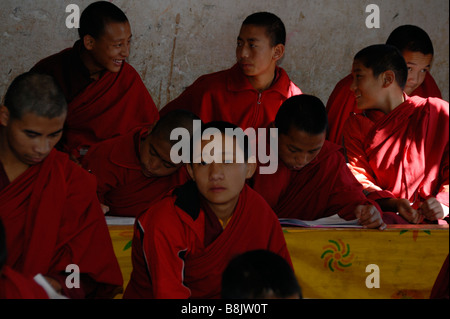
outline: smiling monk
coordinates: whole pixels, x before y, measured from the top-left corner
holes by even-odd
[[[46,58],[33,67],[31,71],[53,75],[62,89],[69,105],[63,138],[60,143],[59,148],[79,158],[83,155],[92,144],[126,133],[140,125],[153,124],[159,117],[158,111],[149,93],[137,72],[126,61],[130,51],[131,31],[130,24],[125,14],[112,3],[105,1],[99,1],[88,6],[81,15],[79,32],[80,40],[76,41],[73,47]]]
[[[286,33],[284,25],[280,18],[271,13],[263,12],[258,12],[247,17],[244,21],[237,39],[236,55],[237,63],[230,69],[202,76],[191,85],[177,98],[169,103],[159,112],[162,115],[174,109],[186,108],[200,117],[203,122],[216,121],[220,120],[229,122],[239,126],[244,130],[249,127],[265,127],[274,120],[276,113],[282,102],[291,96],[303,93],[290,79],[285,70],[277,66],[278,61],[283,57],[285,50],[285,43]]]

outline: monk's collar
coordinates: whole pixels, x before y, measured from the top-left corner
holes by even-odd
[[[249,90],[259,92],[254,89],[250,82],[244,74],[237,63],[231,68],[227,81],[227,89],[234,92],[247,91]],[[265,90],[261,93],[269,91],[275,91],[287,98],[288,91],[289,85],[289,80],[283,69],[277,66],[276,67],[275,72],[275,76],[270,87]]]

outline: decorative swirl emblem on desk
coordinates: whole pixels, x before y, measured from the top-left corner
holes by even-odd
[[[328,267],[333,273],[336,268],[336,270],[343,271],[352,265],[351,261],[353,260],[354,255],[350,252],[350,248],[349,244],[346,244],[340,239],[336,240],[328,240],[329,244],[323,247],[324,252],[322,253],[321,257],[324,261],[324,267],[326,268]]]

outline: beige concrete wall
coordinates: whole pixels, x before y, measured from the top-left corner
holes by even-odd
[[[325,102],[338,80],[349,73],[354,54],[365,46],[377,43],[383,43],[394,28],[403,24],[415,24],[426,30],[434,43],[435,57],[431,72],[443,93],[444,99],[449,100],[449,5],[447,0],[277,0],[273,1],[265,0],[252,1],[246,0],[162,0],[135,1],[113,0],[126,13],[132,25],[133,41],[129,61],[141,75],[155,102],[160,108],[180,93],[200,75],[227,68],[234,64],[236,39],[243,19],[255,11],[271,11],[283,19],[287,29],[287,45],[285,57],[281,64],[296,84],[306,93],[317,95]],[[67,29],[65,22],[68,15],[65,11],[67,4],[77,4],[81,11],[92,1],[82,0],[2,0],[0,8],[0,56],[1,60],[0,93],[3,96],[8,85],[15,76],[30,69],[38,60],[72,45],[77,38],[77,29]],[[380,7],[380,29],[368,29],[365,23],[367,15],[366,6],[371,3],[376,4]]]

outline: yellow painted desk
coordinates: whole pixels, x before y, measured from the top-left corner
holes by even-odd
[[[297,277],[305,298],[346,299],[377,299],[414,298],[421,299],[428,298],[435,280],[449,251],[449,226],[425,225],[418,226],[402,225],[391,225],[385,231],[341,228],[283,228],[285,237]],[[115,252],[124,275],[124,287],[127,286],[132,268],[131,261],[131,241],[133,233],[132,226],[111,226],[109,228]],[[379,278],[379,287],[368,288],[366,281],[370,287],[376,283],[375,275]]]

